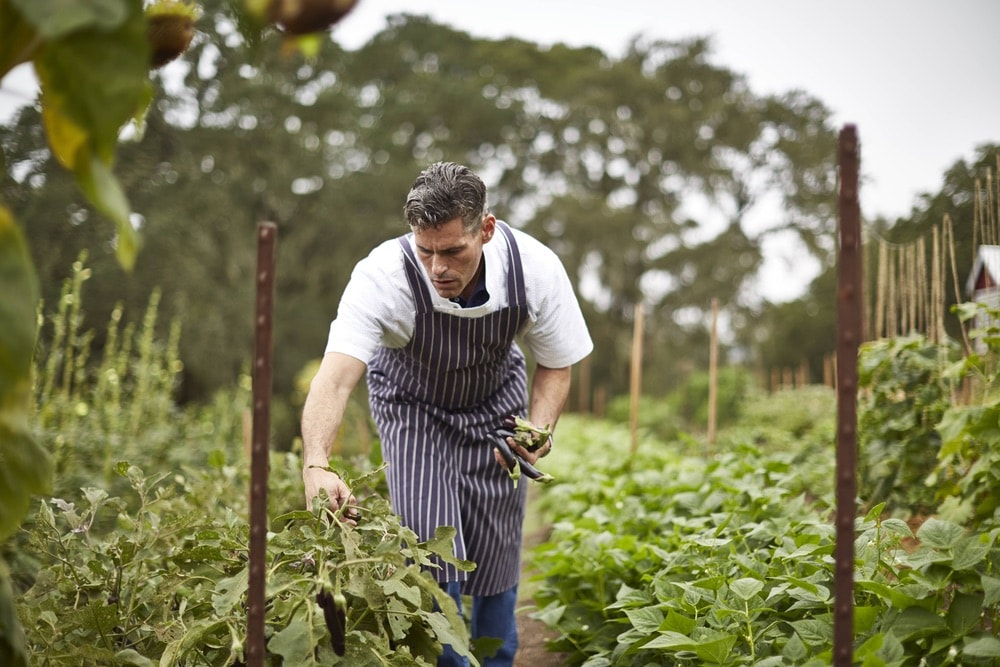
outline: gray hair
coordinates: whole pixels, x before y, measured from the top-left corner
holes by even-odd
[[[460,217],[466,233],[476,232],[481,226],[484,216],[488,213],[486,187],[480,177],[467,167],[453,162],[437,162],[424,169],[413,183],[403,208],[404,215],[408,224],[415,229],[424,230],[437,227]]]

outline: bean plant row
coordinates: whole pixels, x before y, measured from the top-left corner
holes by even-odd
[[[565,655],[567,664],[589,667],[671,665],[827,665],[833,658],[834,522],[834,422],[836,394],[816,386],[750,400],[738,425],[723,433],[710,453],[698,438],[686,437],[667,443],[646,436],[632,455],[625,426],[571,417],[559,422],[559,447],[545,464],[561,483],[546,489],[540,503],[553,528],[549,539],[532,552],[532,566],[540,572],[534,614],[556,632],[550,647]],[[964,357],[954,344],[932,345],[920,337],[869,343],[862,352],[861,423],[869,425],[858,438],[865,469],[859,489],[861,513],[855,521],[854,620],[854,665],[1000,665],[1000,521],[995,490],[1000,479],[1000,425],[990,349]],[[896,473],[880,485],[879,469]],[[964,385],[969,401],[952,400]],[[963,381],[974,379],[973,392]]]

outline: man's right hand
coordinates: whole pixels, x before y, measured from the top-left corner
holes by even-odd
[[[325,489],[330,500],[329,505],[330,510],[336,513],[342,507],[347,506],[341,514],[341,520],[351,525],[356,525],[359,517],[357,510],[352,507],[356,504],[356,500],[346,483],[335,473],[320,467],[305,467],[303,471],[303,479],[307,509],[312,509],[312,499],[321,495],[321,491]]]

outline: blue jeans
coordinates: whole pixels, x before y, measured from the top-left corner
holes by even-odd
[[[503,638],[504,643],[493,656],[483,660],[482,667],[511,667],[518,647],[518,637],[515,610],[517,599],[517,585],[508,590],[492,596],[474,596],[471,621],[471,634],[473,640],[483,637]],[[437,667],[468,667],[469,663],[467,659],[458,655],[450,646],[446,646],[437,663]],[[461,582],[449,582],[441,585],[456,602],[460,615],[462,612]]]

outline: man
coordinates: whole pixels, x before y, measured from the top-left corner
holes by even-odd
[[[476,562],[476,570],[467,574],[445,563],[435,577],[460,605],[462,592],[473,597],[472,637],[498,637],[505,643],[488,665],[512,665],[517,646],[515,611],[527,483],[514,486],[495,447],[495,433],[508,415],[526,416],[535,425],[555,427],[569,392],[571,366],[591,353],[593,345],[565,269],[552,251],[526,234],[504,224],[488,211],[486,187],[474,172],[456,163],[437,163],[424,170],[413,183],[403,210],[412,232],[379,245],[355,267],[331,327],[325,356],[309,390],[302,416],[304,483],[307,504],[325,488],[333,510],[353,501],[350,490],[336,474],[324,470],[351,391],[367,369],[370,407],[379,431],[393,511],[424,540],[440,525],[456,527],[455,556]],[[525,357],[514,340],[519,335],[535,360],[529,403]],[[549,452],[551,441],[532,454],[509,438],[513,450],[530,464]],[[448,647],[438,665],[464,665]]]

